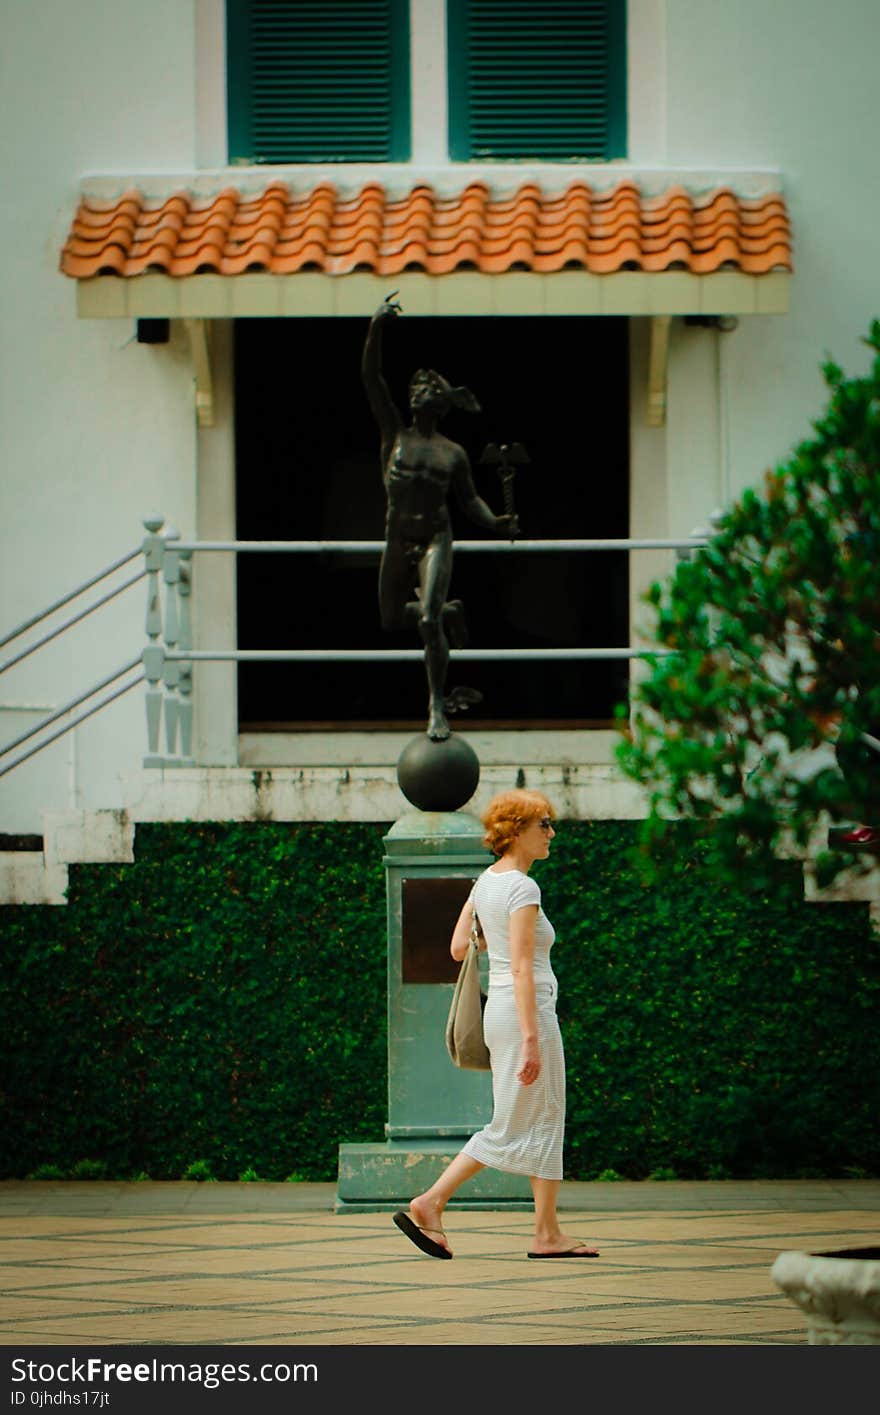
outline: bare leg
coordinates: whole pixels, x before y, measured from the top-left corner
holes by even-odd
[[[418,605],[406,603],[413,586],[413,568],[407,557],[398,547],[386,545],[381,558],[379,576],[379,601],[381,625],[384,631],[398,631],[406,627],[413,609],[418,610]]]
[[[429,1236],[436,1242],[447,1248],[449,1244],[443,1231],[442,1214],[449,1200],[461,1185],[485,1167],[482,1163],[461,1152],[441,1174],[429,1190],[414,1198],[409,1204],[409,1213],[419,1227],[430,1230]]]
[[[421,611],[419,629],[425,648],[425,659],[429,690],[429,719],[427,733],[432,740],[446,740],[450,734],[444,703],[445,688],[449,657],[449,644],[444,631],[444,609],[451,571],[451,543],[442,538],[433,542],[424,555],[420,568],[421,583],[420,594]]]
[[[445,741],[451,733],[444,706],[444,693],[449,654],[447,641],[438,621],[428,619],[423,617],[420,622],[420,629],[425,647],[425,658],[429,690],[429,716],[427,734],[433,741]]]
[[[561,1230],[557,1213],[557,1201],[559,1181],[529,1177],[534,1199],[535,1229],[534,1251],[539,1253],[560,1252],[571,1250],[583,1253],[594,1252],[593,1247],[567,1235]]]

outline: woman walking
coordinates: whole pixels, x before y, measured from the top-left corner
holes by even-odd
[[[453,1256],[442,1222],[443,1209],[460,1186],[486,1166],[529,1176],[534,1200],[535,1236],[529,1258],[583,1258],[599,1256],[597,1249],[562,1232],[557,1215],[557,1196],[561,1179],[565,1110],[565,1069],[562,1042],[556,1015],[557,982],[548,958],[556,933],[542,909],[540,887],[528,876],[534,861],[547,858],[554,833],[555,809],[541,792],[516,789],[496,795],[482,817],[486,844],[498,858],[479,878],[455,925],[450,947],[453,958],[463,960],[468,946],[474,910],[489,956],[489,988],[483,1027],[490,1054],[494,1104],[492,1121],[473,1136],[429,1189],[411,1200],[408,1211],[395,1213],[394,1222],[419,1249],[433,1257],[449,1259]]]

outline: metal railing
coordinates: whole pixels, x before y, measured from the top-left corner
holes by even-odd
[[[144,546],[148,591],[146,626],[148,642],[143,654],[148,746],[144,766],[192,766],[192,701],[193,665],[200,662],[330,662],[349,663],[418,661],[424,658],[423,648],[355,649],[214,649],[193,647],[191,625],[192,559],[196,553],[269,553],[321,555],[372,554],[379,558],[386,545],[383,541],[330,540],[320,541],[181,540],[176,531],[161,532],[164,522],[159,516],[147,519]],[[674,551],[680,559],[687,559],[695,548],[708,543],[709,533],[699,529],[686,538],[515,540],[463,540],[454,544],[454,554],[488,553],[499,554],[664,550]],[[667,655],[674,650],[616,646],[608,647],[512,648],[450,648],[451,661],[651,659]],[[162,614],[160,581],[165,587],[165,610]]]
[[[193,665],[198,662],[394,662],[423,660],[424,649],[194,649],[192,642],[192,558],[195,553],[373,554],[381,557],[384,541],[207,541],[183,540],[161,515],[151,515],[142,522],[147,533],[140,544],[0,638],[3,649],[143,555],[143,564],[137,571],[1,662],[0,676],[144,579],[147,583],[146,644],[141,653],[47,714],[41,720],[0,747],[0,778],[145,681],[148,749],[144,766],[192,766]],[[502,541],[473,539],[454,543],[454,553],[530,554],[539,553],[668,550],[687,560],[695,549],[708,543],[711,532],[699,529],[686,538],[559,539]],[[477,662],[499,660],[556,661],[654,659],[675,652],[661,647],[559,647],[553,648],[450,649],[450,659]],[[860,740],[880,753],[880,738],[863,732]],[[166,594],[163,614],[162,585]]]
[[[5,775],[142,682],[144,678],[142,654],[134,658],[58,707],[48,710],[48,715],[0,747],[0,777]],[[4,648],[45,623],[51,617],[134,561],[143,554],[143,546],[139,545],[107,566],[36,614],[19,624],[0,639],[0,648]],[[33,641],[18,649],[0,663],[0,676],[141,581],[146,572],[141,566],[137,572],[100,595]],[[112,692],[104,693],[113,684],[118,684]],[[52,733],[46,730],[60,723]],[[25,748],[12,757],[17,748]]]
[[[147,642],[141,653],[44,716],[41,720],[0,747],[1,777],[145,681],[147,744],[144,766],[193,766],[192,745],[193,703],[193,664],[200,662],[394,662],[423,660],[424,649],[197,649],[193,647],[191,605],[193,556],[197,553],[270,553],[322,555],[370,554],[380,558],[385,542],[347,540],[307,541],[183,540],[158,514],[143,521],[146,532],[142,543],[0,638],[0,648],[5,648],[142,556],[141,568],[0,662],[0,675],[39,650],[144,579],[148,582],[145,627]],[[689,538],[515,540],[466,540],[455,543],[454,554],[531,554],[539,553],[668,550],[685,559],[708,539],[708,531],[695,531]],[[450,649],[450,658],[459,661],[652,659],[672,650],[613,646],[594,647]]]

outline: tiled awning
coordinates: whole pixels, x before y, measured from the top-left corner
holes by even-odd
[[[378,181],[365,182],[352,196],[326,180],[304,191],[276,179],[257,192],[229,185],[211,196],[181,190],[149,199],[136,187],[113,199],[83,194],[61,254],[61,271],[81,283],[103,287],[79,302],[81,314],[131,314],[206,315],[297,312],[307,276],[342,285],[368,275],[365,303],[375,303],[373,284],[429,276],[449,291],[465,277],[505,277],[506,288],[535,277],[567,277],[566,310],[576,287],[585,312],[623,312],[621,291],[629,288],[633,312],[697,312],[714,308],[695,292],[710,283],[731,292],[714,310],[762,309],[756,285],[767,281],[766,310],[781,308],[779,288],[793,268],[786,201],[778,191],[746,197],[725,184],[697,194],[678,183],[648,195],[632,177],[601,191],[578,179],[554,193],[526,180],[511,194],[497,195],[482,181],[470,181],[451,196],[422,181],[392,198]],[[307,313],[342,312],[337,297],[324,294],[332,309],[306,308]],[[146,300],[122,292],[122,286],[149,290]],[[288,277],[296,277],[295,293],[279,294]],[[645,277],[653,282],[654,295],[645,297]],[[606,296],[612,287],[618,292],[606,310]],[[486,294],[486,313],[498,308]],[[228,288],[220,295],[218,276]]]
[[[389,278],[413,269],[440,276],[466,268],[493,275],[517,269],[547,274],[571,267],[602,275],[629,269],[655,272],[679,269],[702,275],[730,267],[753,275],[791,269],[791,246],[786,204],[779,194],[748,200],[723,187],[698,199],[677,185],[658,196],[643,198],[635,184],[625,180],[609,192],[595,194],[585,182],[574,182],[561,196],[545,196],[535,184],[522,185],[511,199],[493,200],[485,184],[469,184],[454,198],[440,199],[429,186],[415,186],[404,199],[388,200],[381,185],[369,182],[354,199],[340,200],[334,186],[326,182],[299,196],[282,183],[272,181],[260,195],[248,197],[229,187],[210,200],[197,200],[180,191],[161,201],[147,201],[136,190],[111,203],[83,197],[62,253],[62,272],[79,279],[105,274],[132,277],[156,270],[179,278],[205,272],[233,276],[253,271],[288,274],[311,270],[339,276],[365,270]]]

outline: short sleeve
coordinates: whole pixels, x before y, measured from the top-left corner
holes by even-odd
[[[541,892],[537,882],[525,875],[520,875],[512,887],[509,898],[508,907],[509,915],[523,907],[530,905],[541,906]]]

